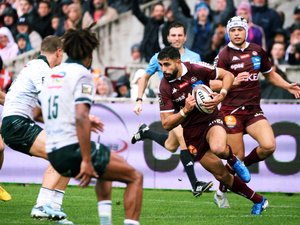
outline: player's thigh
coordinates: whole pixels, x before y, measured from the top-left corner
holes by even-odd
[[[224,177],[228,175],[228,172],[225,167],[221,159],[215,155],[215,154],[208,150],[200,160],[200,164],[208,171],[214,175],[217,180],[221,180]]]
[[[3,152],[5,147],[5,145],[3,141],[3,139],[0,133],[0,152]]]
[[[41,157],[45,159],[48,159],[46,151],[45,143],[46,139],[46,134],[45,130],[42,130],[38,135],[32,145],[29,152],[33,155],[39,157]]]
[[[271,149],[275,148],[275,139],[273,131],[271,126],[267,120],[265,119],[261,119],[263,120],[259,120],[254,123],[250,125],[246,128],[247,133],[258,142],[260,146],[264,148]]]
[[[236,133],[234,134],[227,134],[227,143],[231,148],[233,152],[239,159],[243,160],[245,152],[244,142],[243,137],[243,133]]]
[[[227,136],[226,130],[221,126],[217,125],[213,126],[208,130],[208,131],[206,135],[206,139],[209,144],[210,148],[213,153],[219,154],[225,151],[226,148]]]
[[[133,181],[142,179],[141,178],[141,174],[138,172],[120,156],[116,153],[115,152],[111,152],[110,159],[109,163],[107,164],[105,172],[102,174],[101,179],[113,181],[119,181],[127,183],[133,182]]]
[[[187,149],[187,148],[183,135],[183,129],[181,125],[179,125],[173,129],[169,132],[169,136],[166,142],[166,148],[169,149],[175,149],[175,152],[180,145],[181,149]]]

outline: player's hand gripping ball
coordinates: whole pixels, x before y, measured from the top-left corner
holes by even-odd
[[[192,91],[192,94],[196,101],[196,107],[199,111],[204,113],[211,114],[214,110],[207,109],[207,108],[203,106],[204,101],[206,101],[211,99],[213,98],[209,95],[214,92],[207,86],[203,84],[201,84],[196,86],[195,86]]]

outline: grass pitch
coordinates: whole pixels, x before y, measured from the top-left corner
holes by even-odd
[[[272,225],[279,224],[290,225],[300,224],[300,194],[264,193],[264,195],[269,201],[269,208],[260,216],[250,216],[252,202],[229,192],[229,197],[231,208],[227,209],[219,209],[213,202],[213,196],[214,192],[208,192],[197,198],[193,197],[190,191],[160,190],[144,189],[143,206],[140,222],[143,225],[240,225],[238,224]],[[30,218],[30,211],[34,204],[41,185],[0,184],[12,195],[12,200],[8,202],[0,202],[0,224],[3,225],[53,225],[57,223],[45,220],[43,221]],[[70,186],[67,190],[65,197],[63,206],[67,214],[69,219],[77,225],[95,225],[99,224],[96,203],[96,199],[93,186],[85,189],[74,186]],[[113,188],[113,225],[122,225],[124,220],[123,201],[123,195],[124,189],[120,188]]]

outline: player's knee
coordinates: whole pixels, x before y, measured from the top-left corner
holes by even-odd
[[[210,145],[210,149],[213,153],[221,158],[227,157],[226,156],[226,145],[218,143],[215,143]]]
[[[276,148],[275,140],[274,142],[270,142],[266,144],[265,144],[261,147],[265,153],[265,154],[269,155],[273,154]]]

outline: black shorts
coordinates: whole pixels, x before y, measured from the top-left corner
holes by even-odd
[[[2,137],[5,144],[10,147],[10,148],[28,155],[32,155],[29,152],[33,144],[37,137],[43,129],[32,120],[31,119],[20,116],[6,116],[8,117],[4,117],[2,121],[1,132]]]
[[[73,144],[56,150],[48,154],[48,159],[55,170],[64,176],[69,177],[74,177],[78,175],[80,171],[80,167],[82,159],[79,144]],[[110,157],[110,149],[104,145],[100,144],[96,144],[95,142],[91,142],[91,152],[92,162],[95,170],[100,177],[105,171],[108,163],[109,163]]]

